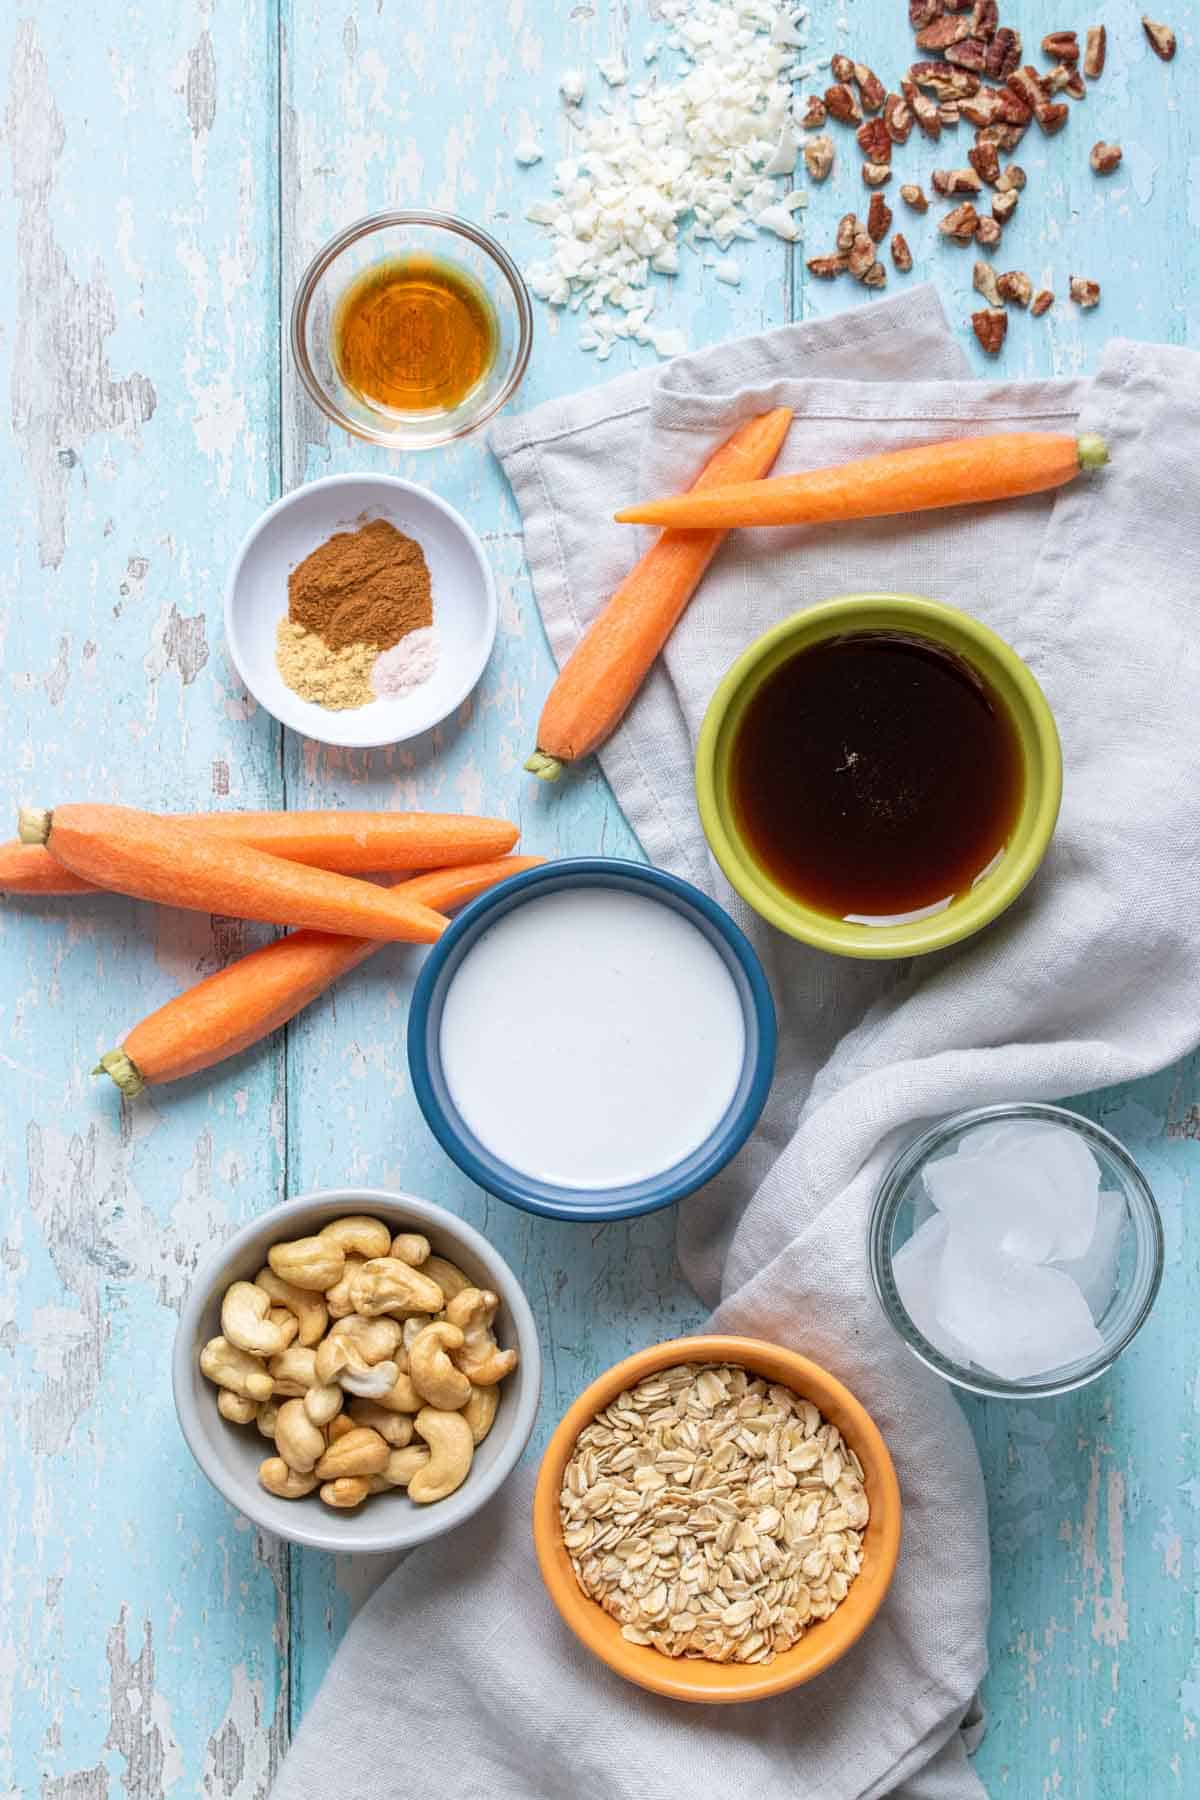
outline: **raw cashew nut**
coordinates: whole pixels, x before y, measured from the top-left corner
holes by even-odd
[[[408,1487],[409,1498],[419,1504],[426,1504],[444,1499],[462,1484],[470,1470],[474,1449],[471,1430],[461,1413],[426,1407],[417,1416],[415,1423],[416,1431],[429,1444],[430,1454],[428,1462],[411,1477]]]
[[[388,1256],[391,1243],[391,1235],[387,1226],[377,1219],[363,1216],[347,1216],[334,1221],[322,1228],[319,1234],[320,1238],[332,1242],[345,1254],[353,1252],[365,1259]]]
[[[369,1480],[361,1477],[342,1477],[329,1482],[320,1487],[320,1498],[329,1506],[340,1509],[350,1509],[362,1503],[371,1491]]]
[[[280,1407],[276,1423],[275,1442],[278,1451],[290,1468],[299,1473],[308,1474],[323,1456],[326,1448],[324,1433],[309,1418],[301,1399],[290,1399]]]
[[[326,1306],[318,1294],[297,1287],[278,1276],[268,1265],[255,1276],[255,1285],[263,1289],[276,1305],[285,1307],[295,1315],[299,1323],[298,1340],[301,1346],[314,1346],[325,1333],[328,1317]]]
[[[327,1436],[330,1444],[338,1441],[356,1428],[354,1421],[343,1411],[333,1419],[328,1429]]]
[[[279,1456],[266,1459],[261,1463],[258,1473],[260,1484],[269,1492],[285,1499],[297,1499],[311,1493],[318,1485],[315,1477],[295,1471]]]
[[[268,1310],[267,1319],[282,1335],[282,1348],[288,1347],[298,1337],[299,1322],[295,1314],[289,1309],[281,1305],[273,1306]]]
[[[338,1379],[345,1392],[361,1397],[379,1399],[388,1394],[400,1377],[400,1371],[394,1361],[388,1360],[359,1370],[352,1367],[344,1369]]]
[[[366,1261],[350,1285],[354,1311],[372,1317],[382,1314],[400,1315],[421,1312],[436,1313],[441,1311],[444,1303],[442,1289],[432,1280],[397,1258],[383,1257]]]
[[[221,1312],[221,1326],[224,1337],[237,1347],[254,1355],[268,1357],[280,1352],[288,1345],[285,1336],[267,1317],[271,1303],[269,1296],[253,1283],[240,1281],[232,1284],[224,1296]]]
[[[492,1427],[498,1407],[499,1393],[497,1386],[473,1386],[470,1398],[461,1412],[471,1430],[474,1444],[478,1447]]]
[[[269,1400],[273,1386],[272,1376],[259,1358],[232,1344],[222,1335],[207,1341],[201,1352],[200,1361],[201,1372],[218,1386],[255,1400]]]
[[[238,1394],[228,1389],[222,1388],[218,1394],[217,1406],[221,1416],[235,1424],[247,1424],[255,1419],[258,1411],[258,1403],[252,1398]]]
[[[342,1410],[344,1399],[342,1388],[335,1383],[320,1385],[309,1388],[303,1396],[304,1410],[313,1424],[319,1427],[327,1426]]]
[[[437,1255],[431,1255],[422,1266],[422,1273],[437,1283],[444,1295],[444,1303],[448,1303],[453,1297],[462,1291],[475,1285],[458,1266]]]
[[[321,1480],[332,1481],[344,1476],[366,1476],[382,1473],[386,1466],[390,1452],[389,1446],[379,1433],[368,1427],[354,1427],[329,1446],[316,1464],[315,1472]]]
[[[402,1232],[393,1237],[390,1247],[391,1257],[414,1267],[423,1266],[427,1261],[431,1252],[429,1239],[422,1234],[410,1232]]]
[[[392,1451],[381,1479],[390,1487],[407,1487],[415,1474],[427,1465],[430,1459],[430,1451],[423,1445],[416,1445]]]
[[[409,1373],[405,1371],[398,1374],[393,1386],[385,1393],[371,1396],[381,1407],[390,1412],[412,1414],[419,1412],[424,1404],[413,1384]]]
[[[352,1314],[334,1323],[329,1332],[327,1341],[343,1338],[350,1339],[361,1353],[363,1360],[370,1365],[393,1356],[402,1339],[402,1327],[398,1320],[385,1316],[366,1318],[358,1314]]]
[[[334,1241],[318,1236],[311,1236],[272,1246],[267,1254],[270,1267],[283,1280],[294,1286],[323,1293],[340,1281],[344,1271],[345,1254]]]
[[[432,1316],[428,1314],[415,1314],[403,1319],[403,1349],[406,1355],[411,1349],[413,1341],[426,1326],[433,1322]]]
[[[279,1409],[278,1405],[273,1399],[260,1404],[257,1409],[256,1422],[258,1431],[268,1439],[274,1439]]]
[[[289,1347],[271,1359],[268,1365],[275,1393],[292,1397],[301,1397],[309,1388],[318,1384],[316,1369],[316,1354],[314,1350],[297,1344]]]
[[[448,1412],[458,1410],[471,1398],[471,1380],[455,1367],[447,1352],[461,1350],[465,1342],[463,1333],[456,1325],[443,1321],[435,1321],[418,1334],[409,1352],[410,1374],[413,1385],[429,1406]]]
[[[410,1443],[413,1435],[413,1424],[410,1416],[389,1411],[371,1399],[353,1398],[347,1410],[355,1424],[373,1429],[394,1449],[404,1448]]]
[[[324,1296],[329,1318],[339,1319],[353,1313],[354,1307],[351,1298],[351,1288],[354,1278],[362,1267],[366,1259],[350,1253],[345,1259],[344,1271],[341,1280],[329,1289]]]
[[[492,1331],[492,1324],[499,1306],[499,1298],[489,1290],[466,1289],[452,1299],[446,1307],[446,1318],[463,1332],[464,1346],[454,1353],[455,1364],[468,1375],[475,1386],[493,1386],[511,1372],[518,1362],[518,1352],[514,1349],[500,1350]]]
[[[369,1391],[387,1392],[399,1370],[389,1353],[389,1332],[373,1336],[368,1329],[378,1321],[358,1319],[356,1314],[352,1321],[368,1328],[367,1334],[350,1333],[328,1336],[316,1350],[315,1365],[318,1381],[327,1384],[337,1381],[344,1386],[349,1382],[356,1384],[366,1379]],[[371,1376],[377,1366],[394,1371],[389,1378]],[[391,1326],[395,1321],[381,1319],[378,1323]],[[351,1385],[350,1392],[363,1391],[358,1385]],[[349,1326],[352,1319],[343,1322]]]

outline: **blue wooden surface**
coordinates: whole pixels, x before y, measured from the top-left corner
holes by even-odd
[[[0,167],[0,360],[10,399],[0,453],[6,528],[0,558],[0,714],[8,801],[93,796],[174,808],[378,801],[516,810],[530,851],[637,853],[598,776],[549,793],[518,774],[552,667],[531,599],[512,501],[481,442],[407,461],[371,451],[326,429],[299,395],[282,347],[281,321],[306,258],[330,232],[372,206],[407,202],[450,206],[482,220],[528,261],[540,239],[522,215],[570,135],[556,92],[559,71],[615,51],[639,52],[654,27],[648,0],[512,0],[463,11],[432,0],[172,0],[168,6],[27,2],[0,15],[3,127]],[[325,1184],[406,1185],[465,1213],[495,1239],[528,1285],[548,1354],[539,1439],[585,1380],[625,1350],[691,1325],[701,1314],[675,1267],[668,1216],[596,1231],[525,1218],[471,1189],[435,1150],[408,1092],[402,1033],[414,953],[389,950],[267,1048],[122,1112],[87,1071],[139,1015],[255,938],[254,928],[102,899],[14,904],[1,911],[0,1391],[6,1471],[0,1583],[0,1795],[70,1800],[197,1794],[261,1797],[353,1609],[380,1569],[284,1548],[234,1519],[192,1466],[171,1414],[167,1359],[179,1300],[206,1245],[275,1200]],[[1200,1608],[1196,1230],[1188,1207],[1200,1116],[1200,1067],[1192,1060],[1131,1089],[1085,1101],[1144,1162],[1166,1214],[1168,1271],[1155,1318],[1109,1379],[1052,1405],[971,1407],[992,1503],[995,1590],[989,1732],[978,1767],[998,1794],[1161,1795],[1200,1790]],[[389,466],[433,484],[481,529],[501,583],[502,634],[484,685],[459,719],[423,743],[376,755],[326,752],[283,734],[245,698],[224,657],[219,616],[224,575],[241,533],[280,489],[333,470]],[[1063,291],[1069,270],[1104,281],[1101,309],[1013,317],[1005,374],[1086,371],[1110,332],[1186,341],[1195,323],[1195,3],[1173,4],[1181,55],[1166,69],[1145,50],[1134,9],[1108,9],[1109,69],[1059,141],[1021,146],[1030,179],[1004,261]],[[867,300],[859,289],[808,283],[800,257],[773,239],[743,248],[739,290],[692,260],[659,311],[695,344]],[[889,76],[912,57],[904,6],[813,6],[812,54],[845,48]],[[538,312],[536,350],[521,405],[604,378],[648,353],[622,350],[603,368],[576,350],[574,323]],[[971,309],[969,256],[936,243],[932,218],[903,226],[960,323]],[[839,133],[839,165],[809,211],[809,253],[828,248],[836,216],[862,199],[850,138]],[[1087,21],[1027,0],[1006,12],[1028,35]],[[1099,136],[1125,144],[1123,172],[1101,184],[1085,154]],[[511,154],[527,120],[539,128],[548,163],[519,171]]]

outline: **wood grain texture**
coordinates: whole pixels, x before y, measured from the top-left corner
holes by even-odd
[[[656,27],[651,0],[504,0],[462,13],[437,1],[174,0],[159,11],[30,0],[1,16],[0,373],[10,400],[0,454],[8,527],[0,560],[0,715],[8,802],[90,796],[175,808],[356,803],[494,809],[520,819],[528,852],[639,854],[612,798],[593,772],[554,792],[519,774],[552,666],[529,590],[513,502],[481,441],[405,460],[330,431],[301,396],[283,353],[287,309],[303,264],[329,233],[370,208],[409,201],[476,217],[530,261],[542,240],[523,215],[572,137],[557,78],[606,54],[625,52],[635,70]],[[536,1446],[584,1381],[622,1353],[700,1320],[675,1264],[669,1217],[600,1229],[529,1219],[473,1190],[435,1149],[409,1091],[402,1032],[418,952],[389,948],[263,1050],[123,1111],[86,1071],[136,1017],[263,934],[231,923],[99,900],[14,903],[0,913],[0,1190],[0,1389],[7,1473],[0,1637],[0,1795],[82,1800],[194,1793],[257,1800],[377,1565],[283,1549],[235,1520],[192,1465],[172,1417],[167,1364],[177,1307],[205,1246],[284,1195],[358,1180],[414,1190],[460,1211],[493,1237],[528,1286],[548,1356]],[[991,1495],[995,1585],[988,1732],[978,1766],[995,1793],[1164,1796],[1200,1788],[1200,1474],[1197,1467],[1197,1231],[1190,1203],[1200,1125],[1200,1063],[1193,1059],[1160,1077],[1083,1104],[1127,1142],[1158,1190],[1168,1233],[1167,1277],[1153,1321],[1106,1381],[1050,1404],[970,1407]],[[219,615],[225,574],[241,534],[277,492],[330,471],[390,468],[433,485],[482,532],[501,584],[502,632],[484,683],[457,719],[419,743],[372,755],[330,752],[283,734],[248,701],[223,658]],[[981,374],[1032,376],[1088,370],[1110,333],[1195,342],[1196,5],[1172,8],[1181,53],[1169,68],[1146,51],[1135,11],[1108,10],[1109,68],[1058,141],[1021,146],[1031,179],[999,261],[1057,289],[1059,304],[1040,322],[1015,311],[1003,362],[987,363],[969,338],[971,260],[892,200],[921,274],[934,273]],[[801,255],[770,239],[740,248],[742,286],[725,288],[697,258],[662,289],[658,322],[680,325],[693,345],[870,300],[850,284],[810,282]],[[890,75],[912,58],[903,5],[813,5],[811,54],[845,48]],[[524,407],[648,359],[622,347],[605,366],[576,349],[576,323],[539,308]],[[812,195],[807,253],[827,249],[838,214],[863,202],[853,138],[839,131],[835,175]],[[916,175],[963,159],[952,135],[936,155],[913,142],[899,167]],[[1082,316],[1064,297],[1069,272],[1102,279],[1102,307]],[[1097,137],[1124,143],[1123,170],[1099,183],[1085,155]],[[1066,20],[1027,0],[1005,12],[1032,40]],[[522,171],[512,147],[533,125],[547,161]]]

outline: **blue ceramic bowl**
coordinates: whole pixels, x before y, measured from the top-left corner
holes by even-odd
[[[773,1079],[777,1032],[773,1001],[758,956],[728,914],[691,884],[651,867],[616,859],[580,858],[548,864],[512,878],[465,909],[430,952],[416,984],[408,1028],[409,1063],[417,1100],[433,1133],[452,1160],[481,1188],[523,1209],[549,1217],[586,1221],[619,1219],[647,1213],[677,1201],[714,1177],[743,1145],[762,1111]],[[642,895],[674,909],[699,929],[725,962],[741,1000],[745,1032],[744,1060],[738,1087],[722,1120],[703,1142],[676,1165],[642,1180],[615,1187],[578,1189],[543,1181],[503,1162],[478,1140],[461,1116],[449,1092],[439,1052],[444,1002],[456,971],[479,937],[514,908],[571,887],[606,887]]]

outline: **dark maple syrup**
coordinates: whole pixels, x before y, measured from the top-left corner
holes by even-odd
[[[344,381],[368,405],[380,411],[403,415],[452,412],[485,376],[495,359],[499,335],[495,312],[482,286],[464,269],[424,254],[392,257],[367,269],[349,286],[336,307],[333,330],[334,358]]]
[[[731,794],[741,830],[766,872],[799,900],[836,918],[894,919],[965,893],[1005,847],[1018,817],[1024,787],[1020,743],[1009,713],[975,669],[955,654],[929,641],[890,632],[863,630],[801,650],[774,672],[750,703],[732,747]]]

